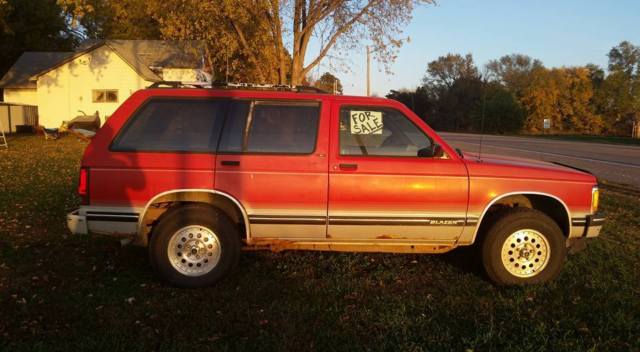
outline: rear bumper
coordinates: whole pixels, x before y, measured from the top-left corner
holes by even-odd
[[[72,234],[80,234],[84,235],[88,234],[88,229],[86,217],[87,216],[81,215],[79,209],[72,212],[67,215],[67,226]]]
[[[67,227],[72,234],[85,235],[90,233],[106,235],[119,238],[128,238],[136,241],[138,230],[138,222],[139,216],[137,210],[132,208],[83,206],[78,209],[68,214],[67,215]]]

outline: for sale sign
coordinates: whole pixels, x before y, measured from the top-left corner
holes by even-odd
[[[383,119],[381,111],[350,111],[350,128],[351,134],[382,134],[383,124]]]

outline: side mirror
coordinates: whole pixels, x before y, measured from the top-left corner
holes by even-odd
[[[418,150],[417,155],[419,157],[431,157],[433,156],[433,152],[432,147],[426,147],[428,148],[423,148]]]
[[[433,157],[438,158],[443,158],[445,155],[445,153],[441,146],[442,145],[436,144],[433,147]]]
[[[443,156],[444,154],[442,147],[438,144],[434,144],[429,147],[423,148],[418,150],[418,154],[417,152],[418,157],[427,157],[429,158],[434,157],[438,158]]]

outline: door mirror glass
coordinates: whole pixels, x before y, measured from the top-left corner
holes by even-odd
[[[419,150],[418,151],[418,157],[429,158],[433,156],[433,150],[431,147],[427,147]]]
[[[418,157],[433,158],[443,158],[445,154],[443,149],[442,148],[439,144],[434,144],[430,146],[419,150],[418,151]]]
[[[434,144],[424,148],[418,150],[418,157],[423,158],[440,158],[444,157],[444,150],[442,150],[442,146],[439,145],[441,144]]]

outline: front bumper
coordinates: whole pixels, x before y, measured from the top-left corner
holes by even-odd
[[[573,218],[571,222],[572,229],[570,237],[576,238],[583,237],[597,237],[605,221],[605,217],[599,213],[595,213],[587,216],[583,218]]]
[[[598,213],[586,216],[586,220],[584,232],[582,237],[595,237],[599,236],[602,227],[606,219],[602,214]]]
[[[72,212],[67,215],[67,226],[72,234],[81,234],[85,235],[88,234],[88,229],[86,217],[87,216],[81,215],[79,209]]]
[[[569,247],[569,253],[573,254],[586,248],[586,240],[589,238],[598,237],[605,221],[605,217],[598,213],[584,217],[584,219],[576,219],[572,221],[572,226],[581,228],[581,236],[569,238],[567,241],[567,247]]]

